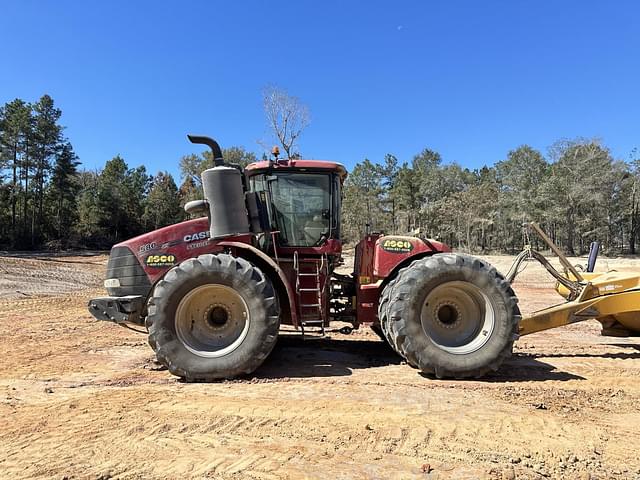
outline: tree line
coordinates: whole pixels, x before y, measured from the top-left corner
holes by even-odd
[[[64,128],[60,123],[62,112],[49,95],[44,95],[33,104],[18,98],[0,107],[0,248],[21,250],[41,248],[107,248],[116,243],[148,231],[184,220],[186,216],[183,207],[186,202],[201,197],[200,172],[214,165],[210,153],[186,156],[179,161],[182,181],[179,187],[172,175],[164,170],[151,175],[145,166],[131,167],[119,154],[107,161],[101,170],[83,169],[70,141],[64,134]],[[222,150],[227,161],[244,165],[256,160],[255,155],[240,146]]]
[[[522,227],[525,222],[534,221],[540,223],[554,241],[571,254],[584,254],[593,240],[599,240],[607,253],[635,253],[637,249],[640,207],[637,189],[640,176],[640,159],[634,149],[628,161],[616,160],[601,142],[591,139],[560,140],[550,147],[546,156],[530,146],[523,145],[511,151],[493,166],[471,170],[454,163],[445,163],[437,152],[427,149],[414,156],[411,162],[399,162],[395,156],[387,155],[381,165],[365,160],[356,165],[346,182],[343,211],[346,237],[354,241],[362,235],[368,223],[372,229],[392,233],[417,232],[441,240],[458,249],[474,252],[514,252],[520,250],[525,242],[540,248],[538,239],[528,237]]]
[[[637,190],[640,173],[640,158],[635,150],[626,161],[615,160],[606,146],[592,138],[556,141],[546,155],[525,144],[511,151],[498,163],[473,170],[443,161],[439,153],[428,148],[403,163],[390,153],[379,164],[366,159],[354,165],[343,190],[343,237],[348,242],[355,242],[369,229],[396,234],[417,233],[441,240],[458,249],[474,252],[513,252],[522,248],[523,243],[537,240],[524,237],[521,224],[528,221],[539,221],[554,241],[574,255],[587,251],[591,241],[599,239],[608,253],[636,253],[640,224],[640,196]],[[180,160],[180,184],[166,170],[151,175],[145,166],[131,167],[119,154],[107,161],[101,170],[84,170],[60,122],[62,112],[47,94],[31,104],[19,98],[0,106],[0,248],[11,249],[105,247],[142,233],[186,219],[183,206],[187,201],[202,197],[200,173],[214,164],[209,152],[187,155]],[[301,155],[294,145],[309,122],[309,111],[295,98],[272,86],[263,93],[267,123],[289,157]],[[242,165],[258,160],[255,154],[238,146],[224,149],[225,160]]]

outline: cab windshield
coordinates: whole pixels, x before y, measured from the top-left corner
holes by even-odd
[[[320,245],[322,241],[330,236],[331,230],[331,178],[330,174],[306,173],[290,173],[278,172],[275,178],[266,182],[263,176],[252,177],[252,190],[257,191],[266,189],[265,183],[269,184],[271,200],[270,213],[280,232],[278,236],[281,246],[298,246],[302,247]]]

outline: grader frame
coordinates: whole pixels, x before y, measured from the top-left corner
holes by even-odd
[[[535,232],[557,256],[564,269],[564,273],[558,272],[543,256],[528,245],[516,259],[507,276],[507,280],[512,283],[518,274],[520,264],[524,261],[537,259],[557,281],[556,289],[560,295],[567,298],[567,302],[537,311],[528,316],[524,316],[520,322],[519,329],[520,336],[538,332],[591,319],[595,319],[601,322],[603,326],[617,323],[630,333],[637,333],[640,329],[640,275],[612,271],[607,273],[581,272],[573,266],[562,252],[538,225],[533,222],[524,226]],[[590,256],[594,262],[598,252],[592,250]]]

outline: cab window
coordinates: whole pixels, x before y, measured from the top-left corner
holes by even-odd
[[[318,245],[331,235],[331,175],[314,173],[293,173],[279,172],[268,179],[263,175],[251,177],[251,187],[253,191],[269,190],[271,198],[270,212],[272,219],[280,232],[278,236],[280,244],[284,246],[296,246],[305,247]]]

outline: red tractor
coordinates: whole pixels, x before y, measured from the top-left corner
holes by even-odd
[[[207,215],[157,230],[115,245],[109,256],[105,286],[110,296],[90,300],[88,309],[97,319],[146,326],[156,357],[170,372],[189,381],[206,381],[251,373],[262,364],[275,346],[281,323],[303,330],[311,326],[323,329],[333,321],[349,322],[356,328],[363,324],[372,326],[411,366],[438,377],[477,377],[496,369],[511,353],[520,318],[516,297],[508,282],[494,268],[478,258],[455,253],[438,241],[412,236],[386,236],[369,232],[356,246],[354,272],[347,276],[334,271],[341,263],[341,191],[347,172],[341,164],[326,161],[284,160],[261,161],[242,168],[224,163],[219,145],[211,138],[188,136],[191,142],[210,146],[216,165],[202,173],[204,199],[185,204],[187,213]]]

